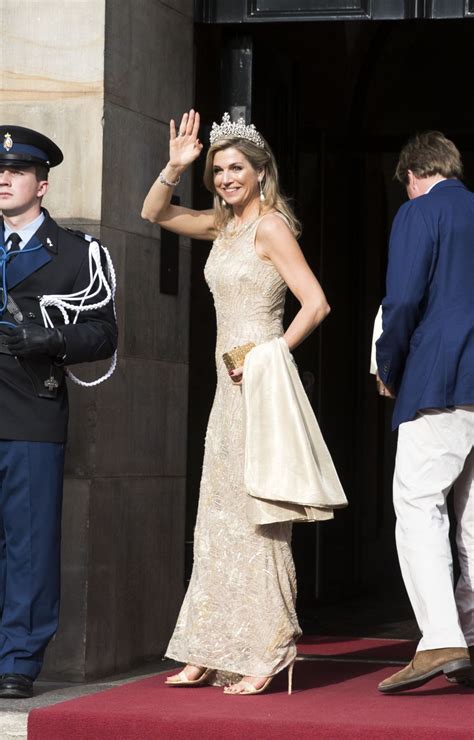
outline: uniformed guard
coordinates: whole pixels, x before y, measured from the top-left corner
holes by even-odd
[[[60,164],[64,157],[57,145],[47,137],[33,130],[13,125],[0,126],[0,207],[3,213],[0,231],[0,691],[0,698],[25,698],[33,695],[33,681],[41,670],[44,652],[58,625],[60,571],[60,533],[64,451],[68,420],[68,403],[65,365],[109,358],[116,350],[117,330],[110,290],[105,280],[89,301],[87,297],[92,282],[88,241],[60,227],[40,204],[48,189],[49,168]],[[44,296],[74,297],[82,294],[80,309],[71,322],[59,301],[45,303]]]

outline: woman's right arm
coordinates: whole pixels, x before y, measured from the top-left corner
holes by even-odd
[[[181,235],[196,239],[213,240],[216,235],[214,224],[214,213],[213,209],[200,211],[170,204],[175,182],[177,184],[181,175],[193,161],[199,157],[203,146],[198,137],[200,116],[193,110],[183,115],[177,135],[174,119],[170,123],[170,160],[151,187],[144,201],[141,214],[143,218]]]

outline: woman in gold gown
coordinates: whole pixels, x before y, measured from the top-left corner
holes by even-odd
[[[292,668],[296,654],[295,643],[301,633],[295,610],[296,584],[291,548],[291,522],[255,526],[247,520],[244,478],[244,435],[241,385],[244,367],[235,368],[230,377],[221,356],[233,347],[251,342],[257,345],[282,336],[292,351],[321,323],[330,310],[321,287],[305,259],[296,240],[300,229],[291,209],[279,191],[276,162],[265,140],[250,124],[231,122],[225,113],[221,125],[213,125],[203,181],[214,197],[213,208],[202,212],[170,204],[171,194],[182,173],[198,158],[204,145],[199,141],[199,114],[193,110],[184,114],[178,129],[170,122],[170,158],[144,200],[142,216],[164,228],[194,239],[214,241],[205,269],[205,277],[214,298],[217,320],[216,362],[217,388],[207,430],[198,513],[194,541],[194,565],[191,579],[166,656],[186,664],[184,670],[166,680],[172,686],[225,685],[225,693],[245,695],[262,692],[277,672]],[[287,286],[302,305],[285,333],[282,322]]]

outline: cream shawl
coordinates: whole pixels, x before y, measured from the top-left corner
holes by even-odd
[[[333,509],[347,506],[347,500],[308,398],[301,383],[296,365],[284,339],[278,338],[257,346],[246,355],[243,388],[245,420],[245,456],[244,479],[248,495],[247,514],[250,521],[258,525],[284,521],[314,521],[334,518]]]

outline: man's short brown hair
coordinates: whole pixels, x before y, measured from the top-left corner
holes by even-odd
[[[48,181],[49,173],[49,169],[46,165],[37,164],[35,165],[35,169],[36,179],[39,181]]]
[[[394,177],[404,185],[408,184],[408,170],[411,170],[416,177],[421,179],[439,174],[446,178],[463,178],[463,167],[460,153],[454,143],[448,139],[440,131],[426,131],[411,138],[401,151]]]

